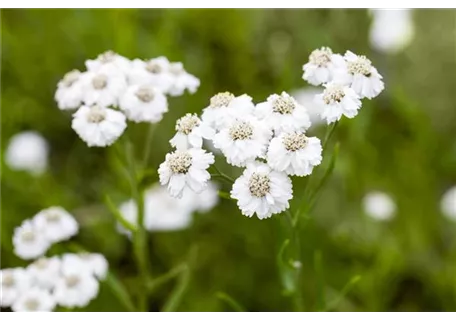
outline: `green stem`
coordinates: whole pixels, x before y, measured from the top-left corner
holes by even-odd
[[[135,200],[137,208],[137,229],[133,236],[134,255],[137,262],[138,267],[141,279],[141,284],[139,287],[139,291],[138,298],[139,296],[138,307],[140,311],[147,311],[147,307],[148,291],[145,285],[149,282],[148,259],[147,236],[144,227],[144,205],[143,190],[140,190],[138,185],[136,169],[133,148],[132,144],[128,141],[126,145],[126,152],[128,168],[133,199]]]
[[[151,147],[154,134],[155,131],[158,124],[151,123],[149,126],[145,142],[144,150],[143,163],[142,162],[144,169],[147,165],[149,160]]]
[[[223,173],[214,165],[213,167],[217,173],[215,174],[210,175],[215,178],[222,178],[226,180],[227,182],[234,183],[235,181],[234,179]]]

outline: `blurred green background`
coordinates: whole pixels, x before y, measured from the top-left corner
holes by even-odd
[[[23,130],[39,131],[51,143],[50,168],[44,176],[35,178],[26,173],[11,171],[2,160],[1,201],[1,268],[28,265],[12,254],[11,236],[15,227],[48,205],[61,205],[73,213],[83,229],[73,240],[91,251],[106,254],[112,270],[134,292],[130,280],[137,275],[130,240],[116,233],[114,220],[101,201],[103,194],[108,193],[118,203],[130,197],[127,183],[116,167],[112,148],[88,148],[70,127],[71,114],[58,109],[53,97],[57,82],[68,71],[75,68],[84,69],[84,61],[110,49],[130,58],[149,58],[165,55],[172,61],[182,61],[188,71],[201,79],[201,86],[196,94],[169,99],[170,107],[154,138],[149,166],[156,169],[170,149],[168,141],[172,136],[176,119],[188,112],[200,112],[215,93],[228,90],[236,94],[248,93],[258,103],[271,94],[305,87],[301,69],[313,49],[327,44],[336,52],[352,51],[369,56],[384,78],[387,89],[373,101],[364,100],[360,114],[353,120],[343,119],[332,141],[340,141],[340,151],[335,170],[312,214],[301,226],[302,292],[306,310],[316,310],[322,287],[325,301],[332,302],[354,276],[362,277],[333,309],[341,311],[456,311],[456,224],[443,217],[439,209],[440,198],[446,189],[456,183],[456,91],[455,10],[414,10],[413,15],[416,33],[412,44],[398,55],[388,56],[373,52],[369,47],[368,34],[371,20],[367,10],[1,10],[1,149],[3,153],[11,136]],[[152,270],[158,275],[186,260],[192,247],[197,252],[189,283],[178,311],[228,311],[233,309],[217,297],[217,292],[227,293],[251,311],[284,311],[292,309],[291,299],[283,294],[276,261],[279,248],[286,237],[282,228],[283,216],[261,221],[244,217],[233,202],[223,199],[210,214],[196,215],[191,228],[181,231],[150,234]],[[397,216],[390,222],[374,221],[363,213],[360,200],[367,192],[378,189],[389,193],[398,204]],[[87,308],[94,311],[123,310],[104,285],[100,294]],[[154,293],[150,300],[150,310],[160,310],[177,282],[171,281]],[[141,147],[144,140],[147,124],[132,124],[127,129]],[[294,180],[295,201],[302,196],[302,180]],[[325,126],[313,129],[314,134],[323,139]],[[314,268],[320,255],[321,265]],[[221,166],[229,173],[230,166]]]

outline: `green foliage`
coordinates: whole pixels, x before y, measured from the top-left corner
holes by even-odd
[[[360,114],[354,119],[342,119],[324,156],[329,157],[335,143],[340,145],[333,173],[326,181],[316,202],[302,205],[315,207],[307,219],[301,218],[299,226],[301,263],[299,287],[304,310],[372,311],[456,310],[456,226],[439,213],[439,198],[449,186],[456,184],[456,95],[456,66],[454,10],[415,10],[416,37],[411,46],[398,56],[386,56],[370,51],[368,42],[369,16],[366,10],[1,10],[1,149],[3,154],[10,137],[23,130],[37,130],[51,143],[50,169],[44,176],[35,178],[23,172],[10,171],[2,159],[1,202],[1,268],[27,265],[13,255],[11,239],[14,228],[43,208],[52,205],[61,205],[74,214],[81,226],[81,233],[72,240],[90,251],[103,253],[108,258],[112,272],[99,295],[86,310],[107,311],[127,311],[137,300],[118,302],[125,290],[135,292],[138,276],[131,241],[116,232],[114,214],[103,203],[106,193],[115,205],[131,197],[129,184],[117,154],[122,146],[98,149],[87,147],[70,127],[71,114],[59,110],[53,100],[56,83],[68,70],[84,68],[84,61],[110,49],[130,58],[165,55],[171,60],[183,62],[187,70],[202,80],[197,94],[169,99],[170,109],[156,130],[146,162],[149,169],[139,179],[142,185],[156,180],[156,170],[170,148],[168,141],[172,136],[176,119],[188,112],[199,112],[216,92],[229,90],[236,94],[249,93],[257,103],[273,93],[305,87],[301,69],[312,49],[326,44],[339,53],[347,49],[367,55],[385,78],[386,89],[376,100],[364,101]],[[183,265],[152,291],[148,310],[215,311],[246,309],[250,311],[292,311],[293,303],[284,292],[277,262],[278,253],[289,236],[281,225],[284,215],[261,221],[242,216],[234,202],[229,200],[230,183],[222,183],[220,205],[209,214],[196,215],[191,228],[182,231],[152,233],[149,238],[152,281]],[[398,206],[397,216],[390,222],[378,223],[362,213],[361,200],[365,193],[376,188],[392,195]],[[148,125],[131,124],[126,133],[141,147],[147,137]],[[303,198],[306,179],[294,179],[293,209]],[[241,170],[223,165],[220,171],[236,178]],[[313,128],[311,132],[323,140],[326,127]],[[192,247],[198,248],[198,257],[186,260]],[[142,149],[133,155],[139,161],[143,160]]]

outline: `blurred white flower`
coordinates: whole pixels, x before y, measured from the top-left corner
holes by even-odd
[[[282,133],[280,135],[272,139],[267,154],[267,160],[272,169],[285,172],[289,175],[305,176],[311,174],[314,166],[316,166],[320,164],[322,160],[322,148],[320,140],[315,137],[306,137],[304,133],[297,131],[292,132]]]
[[[83,100],[85,104],[90,106],[95,104],[102,107],[117,106],[119,102],[119,99],[127,88],[127,84],[125,75],[115,69],[103,69],[99,71],[88,71],[84,73],[82,79]]]
[[[168,90],[168,94],[172,96],[179,96],[183,94],[185,90],[186,90],[192,94],[195,93],[200,85],[200,80],[193,75],[186,72],[181,62],[173,62],[175,63],[170,63],[169,68],[169,72],[174,76],[173,82],[171,86]]]
[[[0,270],[1,291],[0,292],[0,307],[9,307],[25,292],[29,289],[31,285],[31,281],[30,277],[28,273],[25,269],[21,268],[13,268],[9,269],[4,269]]]
[[[122,56],[112,51],[107,51],[98,55],[97,59],[93,60],[88,59],[85,63],[87,70],[95,72],[103,71],[105,70],[114,69],[114,71],[126,73],[130,70],[131,66],[131,61],[125,57]]]
[[[297,103],[305,107],[308,113],[312,127],[326,122],[321,118],[322,109],[320,104],[319,106],[315,101],[315,96],[322,93],[322,89],[318,89],[313,87],[309,87],[294,91],[290,94],[296,99]]]
[[[258,118],[263,121],[272,129],[274,129],[276,135],[283,131],[300,130],[307,130],[311,124],[306,108],[298,103],[295,99],[285,92],[282,92],[281,95],[274,94],[269,96],[266,102],[264,102],[257,104],[255,111]]]
[[[210,100],[210,105],[206,107],[203,111],[201,118],[204,124],[216,130],[220,130],[230,123],[237,119],[243,119],[244,117],[252,115],[255,107],[250,96],[244,94],[240,96],[236,97],[232,94],[228,92],[215,94]]]
[[[217,205],[219,201],[218,190],[219,189],[217,185],[211,182],[210,182],[204,191],[198,194],[192,192],[188,192],[182,197],[186,198],[190,198],[191,207],[196,211],[201,213],[205,213],[209,211]]]
[[[170,144],[174,147],[179,150],[185,150],[193,147],[196,148],[202,148],[203,142],[203,138],[208,139],[212,139],[215,133],[215,130],[201,122],[201,121],[196,114],[187,113],[186,115],[177,120],[175,128],[177,132],[174,136],[170,141]]]
[[[358,111],[361,107],[361,102],[358,95],[356,94],[354,90],[347,86],[335,83],[324,84],[325,89],[322,93],[315,96],[315,103],[321,106],[321,117],[326,120],[328,124],[339,121],[343,115],[349,118],[355,117],[358,113]]]
[[[39,133],[32,131],[26,131],[15,135],[11,138],[7,147],[5,158],[6,163],[12,170],[24,170],[36,175],[42,174],[46,169],[48,165],[48,161],[49,147],[47,142]]]
[[[173,75],[169,71],[170,63],[166,57],[159,57],[145,61],[138,59],[133,60],[132,67],[129,71],[129,80],[131,84],[142,85],[151,85],[155,87],[164,93],[168,93],[175,80]]]
[[[64,209],[60,207],[50,207],[41,211],[33,218],[33,222],[35,225],[44,235],[50,242],[54,243],[62,241],[67,240],[78,233],[79,226],[77,222],[71,214]]]
[[[95,105],[91,107],[83,106],[73,115],[72,127],[83,141],[85,141],[89,147],[95,146],[100,147],[109,146],[122,135],[127,125],[125,115],[121,112]]]
[[[334,56],[331,49],[328,47],[323,47],[319,49],[315,49],[310,55],[309,58],[309,62],[304,65],[303,68],[304,73],[302,78],[313,85],[317,86],[328,82],[332,80],[332,71],[333,67],[332,58]]]
[[[285,173],[272,170],[267,164],[256,162],[250,162],[247,166],[243,173],[234,183],[231,193],[232,198],[238,200],[237,203],[244,216],[252,217],[255,213],[259,219],[263,219],[268,218],[289,208],[289,200],[293,198],[292,189],[292,184],[291,180]]]
[[[344,56],[334,56],[333,61],[335,66],[333,78],[334,83],[350,86],[360,98],[366,98],[371,99],[377,96],[384,88],[384,84],[382,80],[382,76],[378,73],[377,69],[372,65],[371,61],[364,56],[359,56],[349,51],[347,51]]]
[[[452,187],[446,191],[441,200],[441,205],[440,203],[442,213],[448,218],[452,220],[456,221],[456,186]]]
[[[184,151],[180,150],[166,154],[166,160],[160,166],[158,170],[161,185],[167,185],[169,193],[174,197],[181,198],[184,191],[189,188],[198,194],[205,189],[210,178],[210,175],[207,170],[210,165],[214,163],[214,157],[212,153],[209,153],[204,150],[192,148]]]
[[[41,288],[50,290],[54,288],[56,282],[60,274],[60,269],[61,263],[59,257],[51,257],[47,258],[43,257],[35,261],[27,267],[27,271],[30,277],[33,284]]]
[[[50,246],[50,242],[48,240],[40,230],[36,228],[33,222],[29,220],[24,220],[21,226],[15,228],[13,239],[14,253],[19,257],[26,260],[36,258],[44,255],[47,250]]]
[[[167,99],[162,92],[151,85],[141,84],[143,85],[133,85],[128,88],[121,98],[119,107],[124,111],[128,119],[135,122],[145,122],[156,123],[162,120],[163,116],[168,110],[168,104]]]
[[[62,264],[61,277],[58,277],[54,291],[54,295],[57,303],[62,306],[70,308],[77,307],[85,307],[93,299],[97,296],[99,288],[99,284],[95,277],[84,269],[76,270],[75,266],[71,266],[62,260]]]
[[[252,116],[237,120],[236,120],[229,124],[213,137],[214,146],[222,151],[225,156],[228,163],[235,166],[245,166],[247,162],[255,160],[258,157],[265,157],[270,138],[272,137],[272,133],[271,129],[264,121],[260,121],[256,118]]]
[[[82,253],[67,253],[62,256],[62,270],[78,272],[83,272],[92,275],[101,280],[105,279],[108,269],[108,263],[106,259],[103,255],[95,253],[90,253],[84,252]]]
[[[412,17],[412,13],[410,9],[371,9],[370,11],[372,15],[372,22],[370,30],[370,42],[372,47],[378,51],[392,54],[400,52],[410,44],[414,37],[414,26]]]
[[[391,220],[394,216],[396,212],[396,204],[388,194],[378,191],[374,191],[365,195],[362,202],[364,211],[366,214],[376,220],[383,221]]]
[[[32,287],[23,293],[13,304],[11,308],[15,312],[50,312],[55,308],[56,302],[53,296],[48,290],[37,287]]]
[[[59,81],[55,95],[55,99],[58,105],[61,110],[74,109],[78,108],[81,104],[83,98],[82,91],[82,83],[81,79],[83,75],[79,70],[73,70],[64,75],[63,79]]]

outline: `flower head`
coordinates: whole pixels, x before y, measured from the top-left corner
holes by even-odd
[[[72,127],[84,142],[85,141],[89,147],[95,146],[100,147],[104,147],[112,144],[124,131],[126,127],[126,119],[123,113],[111,109],[105,108],[96,105],[91,107],[83,106],[73,115]]]
[[[303,68],[304,73],[302,78],[307,81],[313,85],[320,85],[327,82],[331,81],[332,77],[332,73],[333,65],[332,60],[333,54],[331,49],[327,47],[323,47],[312,51],[309,57],[309,62],[304,65]]]
[[[269,141],[272,135],[272,131],[264,122],[260,121],[253,117],[249,117],[247,118],[235,120],[217,133],[214,138],[214,146],[222,151],[222,152],[226,157],[228,163],[237,166],[244,166],[248,162],[254,160],[258,157],[264,157],[266,152]]]
[[[361,107],[361,102],[358,95],[350,87],[335,83],[330,83],[325,85],[324,93],[316,95],[315,102],[322,107],[321,118],[326,120],[328,124],[340,120],[343,115],[349,118],[355,117],[358,113],[358,111]]]
[[[311,125],[308,113],[304,106],[297,103],[296,100],[285,92],[280,95],[274,94],[268,97],[267,102],[259,103],[256,107],[256,114],[258,118],[266,123],[270,128],[274,129],[275,133],[277,134],[283,131],[298,130],[307,130]]]
[[[93,60],[87,60],[85,63],[87,70],[95,72],[102,71],[112,71],[116,72],[125,73],[125,74],[130,70],[131,66],[131,61],[128,59],[112,51],[106,51],[106,52],[99,54],[97,58]]]
[[[192,148],[187,150],[178,150],[172,153],[167,154],[165,162],[162,163],[159,168],[160,182],[163,185],[168,185],[168,189],[172,197],[181,198],[184,190],[188,188],[197,193],[201,192],[206,188],[210,175],[207,170],[210,165],[214,163],[214,157],[212,153],[208,153],[201,149]]]
[[[390,220],[393,218],[396,211],[396,205],[392,199],[388,194],[377,191],[367,193],[363,199],[363,204],[364,212],[369,216],[376,220],[383,221]]]
[[[215,133],[214,129],[201,122],[197,115],[189,113],[177,120],[175,128],[177,132],[174,137],[170,141],[171,145],[176,148],[184,150],[190,148],[201,148],[203,143],[203,138],[208,139],[212,139]]]
[[[63,79],[59,81],[55,95],[55,99],[58,105],[61,110],[74,109],[78,108],[81,104],[83,98],[82,83],[81,79],[83,75],[79,70],[73,70],[64,75]]]
[[[129,72],[129,80],[131,84],[138,85],[150,85],[156,88],[162,92],[167,94],[173,85],[175,81],[174,77],[169,71],[170,63],[166,57],[159,57],[145,61],[138,59],[133,60],[131,69]]]
[[[174,62],[176,63],[171,63],[169,67],[169,71],[174,78],[172,85],[167,92],[172,96],[179,96],[183,94],[185,90],[191,93],[195,93],[200,85],[200,80],[192,74],[187,73],[183,66],[183,64],[179,62]]]
[[[56,281],[60,274],[60,269],[61,263],[59,257],[53,257],[47,258],[43,256],[28,266],[27,271],[31,278],[32,284],[41,288],[50,290],[54,288]]]
[[[5,159],[6,164],[13,170],[24,170],[29,172],[34,175],[40,175],[45,171],[48,165],[48,159],[49,147],[48,143],[39,133],[32,131],[25,131],[13,136],[10,140],[6,150]]]
[[[47,312],[51,311],[55,308],[56,302],[54,298],[48,290],[42,288],[36,287],[32,287],[23,293],[12,305],[12,310],[15,312]]]
[[[9,307],[25,292],[29,289],[31,285],[31,281],[30,277],[28,273],[25,269],[21,268],[13,268],[11,269],[4,269],[0,270],[1,291],[0,302],[0,307]]]
[[[77,307],[85,307],[93,299],[97,296],[99,288],[99,283],[93,275],[85,271],[85,269],[79,270],[75,270],[74,266],[70,266],[62,262],[61,276],[57,279],[54,294],[56,301],[59,305],[70,308]]]
[[[108,268],[108,263],[106,259],[103,255],[95,253],[82,252],[77,254],[69,253],[62,255],[62,269],[68,272],[72,271],[77,272],[83,272],[94,276],[98,279],[104,279],[106,276]]]
[[[84,75],[82,80],[83,100],[86,105],[98,105],[102,107],[115,106],[119,104],[119,99],[126,89],[127,85],[125,74],[109,69],[105,71],[87,71]]]
[[[335,83],[350,86],[359,97],[371,99],[377,96],[384,88],[384,84],[382,80],[382,76],[378,73],[377,69],[372,65],[371,61],[364,56],[359,56],[349,51],[347,51],[344,57],[339,56],[335,61],[336,68],[335,70],[333,79]]]
[[[260,219],[268,218],[289,208],[289,201],[292,197],[292,184],[290,178],[284,173],[273,170],[266,164],[258,162],[250,162],[247,166],[242,175],[234,183],[231,193],[231,197],[237,200],[238,205],[241,210],[243,215],[251,217],[256,213],[257,217]]]
[[[49,241],[39,229],[35,226],[33,222],[29,220],[25,220],[22,225],[16,228],[14,232],[13,239],[14,251],[17,256],[23,259],[33,259],[41,256],[45,254],[50,245]]]
[[[162,120],[163,116],[168,110],[168,104],[167,99],[160,90],[150,85],[146,85],[133,85],[128,88],[120,100],[120,107],[125,113],[128,119],[135,122],[145,122],[156,123]]]
[[[315,137],[306,137],[304,133],[297,131],[293,131],[291,132],[285,132],[272,139],[268,149],[267,158],[268,164],[275,170],[284,172],[290,175],[304,176],[312,174],[313,167],[319,165],[322,160],[322,149],[320,140]]]
[[[60,207],[51,207],[41,211],[34,217],[33,221],[36,226],[45,236],[49,241],[54,243],[66,240],[77,234],[79,228],[77,222],[70,213],[69,213],[64,209]]]

